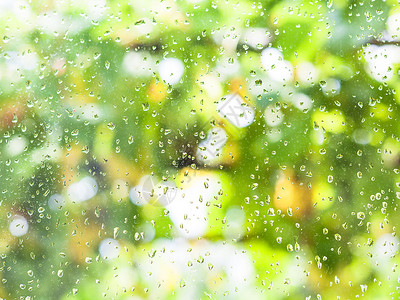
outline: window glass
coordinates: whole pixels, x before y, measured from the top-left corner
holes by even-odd
[[[400,9],[397,1],[338,1],[165,0],[0,0],[0,299],[276,299],[398,299],[400,294],[399,256],[400,136]]]

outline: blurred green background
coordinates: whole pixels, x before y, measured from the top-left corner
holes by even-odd
[[[5,299],[294,299],[396,299],[400,297],[399,252],[400,145],[399,140],[400,66],[400,10],[397,1],[234,1],[44,0],[1,0],[0,5],[0,167],[0,298]]]

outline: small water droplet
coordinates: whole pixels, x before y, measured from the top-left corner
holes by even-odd
[[[357,219],[362,220],[366,219],[365,218],[365,214],[362,212],[358,212],[357,215]]]
[[[111,122],[107,124],[107,126],[110,130],[114,130],[115,128],[115,124],[112,122]]]

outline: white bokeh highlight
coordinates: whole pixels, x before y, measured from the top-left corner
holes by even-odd
[[[268,45],[272,38],[272,34],[269,32],[267,28],[258,28],[254,27],[256,28],[249,28],[242,33],[242,37],[241,38],[242,42],[251,47],[254,48],[264,47]]]
[[[327,96],[331,96],[335,95],[339,93],[341,88],[341,84],[340,81],[334,78],[328,78],[322,83],[320,83],[323,93]]]
[[[302,93],[295,93],[291,95],[289,99],[293,106],[302,111],[306,111],[310,109],[312,106],[312,102],[311,98],[307,95]]]
[[[96,180],[93,178],[88,176],[79,181],[72,184],[68,187],[67,194],[72,202],[74,202],[78,203],[86,201],[92,198],[97,194],[98,190],[98,186]]]
[[[11,157],[17,156],[24,152],[24,151],[27,146],[28,142],[26,138],[22,136],[16,136],[9,140],[9,141],[6,146],[6,151],[8,155],[13,156]]]
[[[178,190],[178,195],[166,208],[169,212],[169,216],[181,236],[188,239],[195,239],[204,235],[208,226],[207,211],[208,213],[207,202],[212,201],[222,187],[218,177],[210,174],[192,174],[189,181],[182,189]]]
[[[314,84],[318,81],[320,74],[320,72],[312,63],[308,62],[302,62],[297,65],[296,72],[296,77],[298,81],[302,84],[307,85],[309,86]]]
[[[243,100],[239,94],[231,94],[224,97],[218,102],[217,107],[217,113],[222,117],[228,120],[230,123],[239,128],[243,128],[248,126],[252,124],[254,120],[255,116],[255,112],[253,108]]]
[[[399,41],[400,39],[400,13],[397,13],[390,15],[387,20],[387,32],[390,36],[390,38],[396,41]]]
[[[62,209],[66,202],[65,198],[60,194],[55,194],[51,196],[50,196],[48,200],[48,205],[50,209],[54,211],[58,211],[58,210]]]
[[[285,83],[289,82],[293,80],[293,67],[290,62],[283,59],[283,54],[278,49],[270,47],[263,50],[261,54],[261,64],[265,69],[269,77],[276,82]]]
[[[264,113],[264,117],[265,121],[268,126],[275,127],[279,125],[283,122],[284,116],[280,109],[274,105],[270,105],[265,109]]]
[[[390,45],[379,46],[375,45],[370,45],[365,48],[363,53],[366,64],[366,68],[371,77],[380,82],[385,82],[391,80],[395,74],[394,71],[395,70],[394,65],[400,63],[400,46]]]
[[[118,242],[114,239],[110,238],[105,238],[107,239],[102,240],[99,246],[99,252],[102,258],[106,260],[110,260],[118,257],[120,252],[120,246]]]
[[[12,235],[16,237],[20,237],[26,234],[27,234],[29,227],[27,220],[22,216],[18,215],[19,216],[15,216],[9,225],[9,231],[11,234]]]
[[[222,152],[225,145],[228,139],[228,135],[223,128],[216,127],[211,129],[207,134],[207,138],[199,143],[196,154],[197,159],[202,162],[206,164],[212,164],[218,162],[222,157]]]
[[[159,65],[159,74],[162,80],[171,85],[177,84],[181,79],[184,72],[184,66],[183,62],[179,59],[175,58],[167,58],[163,60],[162,60]]]
[[[146,52],[144,53],[137,52],[131,51],[126,54],[123,59],[122,65],[125,71],[132,76],[137,76],[148,77],[152,76],[154,68],[155,68],[155,64],[150,54]]]
[[[142,206],[146,204],[159,205],[167,205],[175,199],[177,192],[177,188],[174,182],[169,180],[165,181],[161,180],[155,176],[149,175],[145,175],[140,179],[138,184],[129,191],[129,197],[132,203],[138,206]]]

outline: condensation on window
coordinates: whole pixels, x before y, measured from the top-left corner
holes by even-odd
[[[400,7],[397,1],[360,1],[340,0],[330,1],[170,0],[1,0],[0,10],[0,299],[122,299],[398,299],[400,295],[399,257],[400,141]]]

